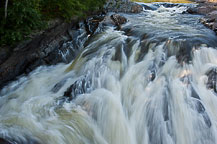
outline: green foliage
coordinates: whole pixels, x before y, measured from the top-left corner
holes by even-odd
[[[27,36],[34,30],[42,28],[43,24],[43,21],[42,21],[40,12],[38,11],[34,2],[35,1],[27,0],[13,0],[8,6],[7,16],[6,20],[3,16],[4,16],[4,12],[5,11],[1,10],[5,8],[1,8],[0,15],[1,13],[0,29],[0,33],[1,37],[0,41],[0,45],[12,45],[19,41],[23,40]]]
[[[100,9],[104,5],[105,0],[9,0],[8,6],[7,17],[5,20],[4,15],[4,4],[0,4],[0,45],[13,45],[27,38],[29,34],[30,34],[35,30],[39,30],[46,27],[46,21],[50,19],[58,18],[62,18],[66,20],[66,21],[70,21],[72,17],[76,16],[77,17],[83,17],[87,16],[89,12],[95,11]]]
[[[48,18],[61,17],[67,20],[69,20],[74,16],[82,17],[86,16],[88,12],[97,10],[98,9],[102,7],[105,1],[106,0],[45,0],[41,2],[42,13],[43,11],[44,15],[48,16]]]

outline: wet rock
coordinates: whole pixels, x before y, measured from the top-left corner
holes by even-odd
[[[163,3],[162,5],[167,8],[172,8],[173,7],[180,6],[180,4],[170,3]]]
[[[205,124],[208,125],[206,126],[210,128],[212,125],[211,121],[207,113],[205,113],[207,112],[203,113],[203,116],[202,114]]]
[[[8,82],[15,79],[18,76],[22,74],[26,74],[30,72],[40,65],[51,65],[56,64],[61,62],[65,63],[69,63],[75,56],[77,51],[76,52],[77,45],[78,41],[79,42],[83,40],[78,39],[79,35],[78,31],[79,31],[80,26],[77,26],[78,21],[75,21],[71,23],[66,23],[62,22],[62,23],[52,28],[47,30],[42,34],[36,37],[32,40],[24,43],[16,47],[11,54],[0,66],[0,88]],[[86,39],[85,32],[81,32],[84,36],[81,38]]]
[[[113,21],[118,28],[119,29],[121,29],[121,25],[126,23],[127,21],[128,20],[124,17],[118,14],[114,14],[110,16]]]
[[[102,25],[107,26],[115,26],[115,22],[111,19],[111,16],[105,16],[102,22],[101,21]]]
[[[205,15],[209,13],[217,10],[217,3],[201,3],[197,6],[192,8],[190,8],[186,11],[191,14],[201,14]]]
[[[25,42],[16,47],[13,52],[9,53],[6,51],[0,51],[0,89],[10,81],[16,79],[16,77],[22,74],[27,74],[33,70],[37,67],[43,65],[51,65],[63,62],[64,63],[69,63],[76,56],[78,51],[82,48],[81,43],[84,43],[87,38],[88,34],[92,35],[99,30],[99,26],[104,18],[104,15],[99,15],[101,16],[91,17],[84,21],[84,25],[79,25],[76,19],[71,23],[65,23],[61,21],[53,22],[49,25],[54,26],[43,33],[39,35],[35,35],[33,39]],[[108,0],[105,6],[105,11],[122,12],[132,12],[136,13],[142,11],[142,6],[139,5],[128,0]],[[120,27],[120,25],[126,22],[125,18],[115,15],[112,20],[116,26]],[[82,27],[86,29],[80,33],[78,31]]]
[[[145,10],[157,10],[159,8],[157,6],[153,5],[151,5],[141,4]]]
[[[201,20],[199,21],[207,27],[211,29],[215,32],[217,33],[217,10],[215,11],[214,11],[208,14],[203,18],[199,19]]]
[[[143,7],[142,6],[137,4],[133,4],[131,7],[131,12],[134,13],[139,13],[143,11]]]
[[[200,115],[201,114],[203,117],[204,121],[206,125],[206,126],[210,128],[212,125],[211,121],[207,113],[205,108],[202,103],[198,100],[197,100],[195,104],[196,109]]]
[[[54,86],[51,90],[53,93],[57,93],[64,85],[66,83],[66,79],[63,79],[63,80],[59,82],[55,85]]]
[[[104,17],[103,21],[101,22],[102,26],[115,26],[118,28],[116,29],[121,29],[121,25],[126,23],[127,21],[127,19],[123,16],[122,16],[119,14],[113,14],[110,16],[108,15]]]
[[[192,97],[197,99],[200,100],[199,94],[197,93],[193,87],[191,87],[191,95]]]
[[[107,0],[106,4],[104,6],[104,10],[107,12],[118,12],[133,13],[139,13],[143,11],[143,7],[140,5],[136,3],[132,2],[129,0]]]
[[[10,55],[10,51],[11,51],[9,47],[0,47],[0,64],[1,64],[7,60],[7,59]]]
[[[88,34],[92,35],[96,32],[99,27],[99,25],[104,19],[105,15],[102,14],[92,17],[86,19],[85,22],[85,27]]]
[[[205,15],[205,17],[200,19],[200,22],[206,26],[207,27],[211,29],[217,34],[217,3],[213,3],[205,2],[204,3],[200,3],[198,6],[191,8],[190,8],[186,11],[191,14],[200,14]]]
[[[212,89],[217,95],[217,68],[214,68],[212,69],[206,73],[207,77],[208,77],[207,88],[210,89]]]
[[[90,92],[91,88],[91,80],[86,76],[84,77],[83,77],[76,81],[65,91],[64,96],[65,97],[67,97],[69,101],[70,101],[76,98],[77,96],[78,95],[83,94],[89,92]]]
[[[125,24],[127,21],[128,20],[124,17],[118,14],[115,14],[111,15],[111,18],[115,23],[117,25]]]

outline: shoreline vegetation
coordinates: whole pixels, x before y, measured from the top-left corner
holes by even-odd
[[[7,17],[3,24],[1,20],[0,29],[1,40],[0,53],[0,90],[9,83],[19,78],[19,76],[27,75],[39,66],[48,65],[55,65],[59,63],[70,63],[77,55],[79,51],[90,38],[91,40],[91,35],[100,29],[100,25],[104,22],[119,27],[121,23],[125,21],[121,16],[117,15],[111,18],[110,16],[106,17],[107,12],[139,13],[143,10],[142,6],[127,0],[105,0],[86,0],[85,3],[80,0],[64,0],[60,1],[54,0],[46,0],[43,2],[52,2],[60,3],[57,10],[52,3],[48,6],[39,4],[30,4],[26,1],[38,2],[42,2],[41,0],[15,0],[19,5],[14,7],[14,11],[11,5],[12,0],[8,0],[8,6]],[[74,1],[81,2],[79,5],[84,5],[71,10]],[[1,5],[1,14],[3,14],[1,18],[4,18],[4,6]],[[37,6],[36,8],[23,6],[24,1],[26,5]],[[69,2],[67,1],[73,2],[68,4],[63,2]]]
[[[45,30],[50,28],[55,25],[57,21],[61,20],[67,22],[71,22],[72,19],[84,19],[95,12],[103,11],[103,6],[110,1],[108,0],[88,0],[84,1],[80,0],[60,0],[62,1],[54,0],[4,0],[0,7],[0,37],[1,35],[0,44],[0,48],[8,47],[7,49],[15,47],[19,44],[26,40],[32,39],[35,35],[39,34]],[[151,2],[164,1],[166,0],[132,0],[132,2]],[[122,5],[123,2],[129,2],[129,0],[114,0],[116,5]],[[173,2],[192,2],[189,0],[167,0]],[[206,2],[213,2],[217,0],[206,0]],[[205,0],[197,0],[196,2],[200,2]]]
[[[77,18],[84,18],[92,13],[92,12],[102,10],[105,0],[61,0],[62,1],[56,0],[5,0],[0,6],[0,35],[1,37],[0,42],[0,46],[8,46],[12,47],[16,45],[20,42],[27,39],[31,38],[31,34],[44,29],[49,28],[49,22],[54,19],[61,19],[65,21],[70,22],[72,18],[76,17]]]

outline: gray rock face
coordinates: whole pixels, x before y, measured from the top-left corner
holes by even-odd
[[[133,13],[140,13],[143,9],[144,8],[140,5],[130,1],[131,0],[108,0],[106,4],[104,6],[104,10],[107,12],[118,12]]]
[[[189,8],[187,11],[188,13],[193,14],[200,14],[205,15],[205,17],[200,19],[200,22],[206,26],[207,27],[211,29],[217,34],[217,3],[211,3],[202,1],[199,5],[193,8]]]

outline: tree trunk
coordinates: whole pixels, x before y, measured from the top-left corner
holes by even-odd
[[[7,17],[7,10],[8,4],[8,0],[6,0],[5,3],[5,20]]]

